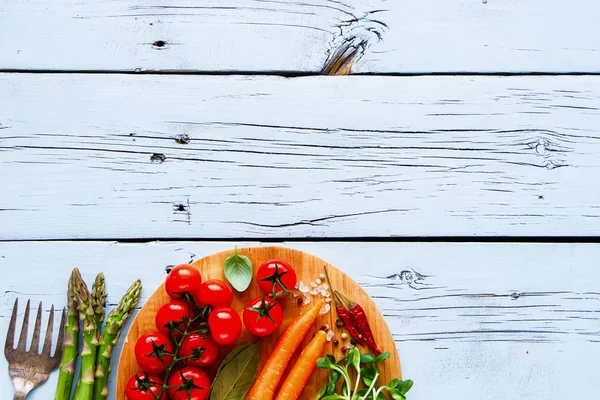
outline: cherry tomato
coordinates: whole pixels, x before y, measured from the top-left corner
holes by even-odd
[[[233,295],[232,291],[228,285],[222,281],[215,279],[211,279],[202,283],[197,293],[196,299],[199,306],[205,306],[209,305],[213,307],[219,307],[221,306],[230,307],[233,301]]]
[[[229,307],[218,307],[212,310],[208,318],[208,323],[211,335],[215,342],[221,345],[228,345],[234,343],[240,336],[242,328],[242,323],[240,317],[236,311]]]
[[[159,359],[158,355],[161,350],[173,353],[173,347],[167,336],[159,332],[152,332],[141,336],[136,343],[135,348],[135,355],[139,366],[143,370],[153,374],[159,374],[165,371],[165,364]],[[162,354],[163,359],[169,366],[173,360],[173,356],[169,354]]]
[[[219,353],[217,344],[214,341],[209,335],[205,337],[201,334],[194,333],[185,338],[180,348],[179,357],[184,357],[195,356],[186,360],[186,364],[201,367],[205,367],[213,363],[217,358]]]
[[[129,400],[156,400],[159,394],[164,381],[160,376],[146,373],[147,372],[139,372],[130,378],[126,385],[126,398]],[[166,390],[160,398],[160,400],[166,400],[167,393]]]
[[[165,288],[168,295],[173,299],[182,299],[184,293],[195,295],[202,282],[202,278],[198,269],[188,264],[182,264],[175,266],[167,276],[165,282]]]
[[[202,369],[195,367],[187,366],[177,370],[173,371],[170,375],[168,382],[169,389],[167,390],[170,400],[205,400],[209,394],[211,382],[207,374]]]
[[[246,328],[252,335],[261,337],[270,335],[281,325],[283,318],[283,311],[281,305],[275,300],[264,295],[249,302],[243,312],[243,321]]]
[[[190,318],[194,318],[191,312],[191,306],[184,300],[171,300],[161,306],[156,314],[155,321],[158,331],[173,340],[170,329],[171,325],[182,331],[185,330],[186,323]],[[173,330],[174,337],[180,339],[182,335],[179,331]]]
[[[260,266],[257,272],[257,279],[259,287],[266,295],[281,293],[283,296],[286,291],[294,290],[297,282],[297,277],[293,268],[287,263],[281,260],[268,260]]]

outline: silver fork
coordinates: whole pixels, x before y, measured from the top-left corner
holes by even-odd
[[[64,340],[65,310],[63,309],[56,350],[53,356],[51,354],[53,331],[54,305],[51,309],[46,333],[41,354],[39,352],[39,346],[41,329],[42,303],[39,304],[31,345],[29,351],[26,350],[30,308],[30,300],[27,301],[23,323],[17,347],[14,349],[14,343],[18,304],[18,298],[15,302],[9,326],[5,347],[5,356],[9,363],[9,373],[15,388],[14,400],[25,400],[29,392],[40,385],[48,379],[50,373],[58,367],[61,360]]]

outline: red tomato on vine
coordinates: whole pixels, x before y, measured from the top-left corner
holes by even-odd
[[[207,374],[202,369],[195,367],[187,366],[172,372],[168,380],[169,389],[167,390],[170,400],[205,400],[208,396],[210,389],[211,382]]]
[[[165,371],[166,365],[170,365],[173,360],[173,347],[167,336],[159,332],[151,332],[141,336],[136,343],[134,352],[137,362],[141,369],[147,372],[155,374],[159,374]]]
[[[215,342],[221,345],[228,345],[234,343],[240,336],[242,328],[242,323],[240,317],[236,311],[229,307],[218,307],[212,310],[208,318],[208,324],[211,336]]]
[[[160,376],[141,371],[129,379],[126,385],[125,393],[128,400],[155,400],[157,399],[164,381]],[[159,400],[166,400],[167,393],[165,391]]]
[[[198,269],[189,264],[181,264],[174,267],[167,276],[165,282],[165,289],[168,295],[173,299],[183,299],[186,293],[190,295],[195,295],[202,282],[202,278]]]
[[[170,300],[159,308],[155,318],[156,327],[158,331],[171,339],[177,338],[177,339],[181,338],[182,333],[185,329],[187,321],[193,318],[192,307],[186,300]],[[174,338],[171,334],[171,326],[173,329]]]
[[[262,337],[270,335],[281,325],[283,318],[283,311],[281,305],[275,300],[264,295],[249,302],[243,312],[243,320],[247,330],[254,336]]]
[[[267,295],[287,295],[295,288],[297,281],[296,271],[287,262],[280,260],[268,260],[260,266],[257,272],[257,281],[260,289]]]
[[[199,306],[204,306],[211,305],[213,308],[223,306],[230,307],[233,301],[233,294],[231,288],[223,281],[215,279],[209,279],[201,284],[197,292],[196,298]]]
[[[205,367],[213,363],[218,357],[218,346],[210,336],[205,336],[201,334],[193,333],[184,339],[181,345],[179,353],[179,358],[187,358],[185,362],[188,365],[194,365],[200,367]]]

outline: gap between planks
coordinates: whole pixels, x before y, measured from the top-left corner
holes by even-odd
[[[172,75],[195,76],[271,76],[288,78],[320,76],[329,75],[320,72],[275,70],[254,71],[246,70],[214,70],[210,71],[188,70],[83,70],[58,69],[0,69],[0,74],[67,74],[90,75],[163,75],[168,76]],[[413,72],[352,72],[345,75],[348,76],[415,77],[426,76],[446,76],[450,77],[463,76],[515,77],[540,76],[600,76],[600,72],[588,71],[558,71],[554,72],[536,71],[526,71],[520,72],[516,71],[506,72],[498,71],[494,72],[476,71],[451,71],[437,72],[415,71]]]
[[[57,238],[35,239],[0,239],[0,243],[19,243],[23,242],[44,243],[92,242],[105,243],[142,244],[158,242],[251,242],[274,243],[334,243],[338,242],[343,243],[471,243],[475,244],[496,243],[517,243],[528,244],[545,243],[550,244],[587,243],[591,244],[600,243],[600,236],[481,236],[477,237],[467,236],[430,236],[396,237],[383,236],[379,237],[372,236],[364,237],[308,237],[216,237],[156,237],[152,238],[140,237],[118,238],[120,237],[102,238]]]

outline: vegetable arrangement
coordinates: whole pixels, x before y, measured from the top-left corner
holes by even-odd
[[[217,361],[220,346],[228,346],[236,342],[240,336],[243,324],[250,333],[259,338],[270,335],[278,329],[283,320],[283,309],[278,299],[292,292],[285,285],[295,286],[295,272],[288,264],[284,270],[275,265],[274,274],[270,274],[270,266],[275,264],[272,260],[259,268],[258,279],[263,295],[248,302],[241,315],[232,308],[233,292],[225,282],[214,279],[203,281],[199,271],[189,264],[182,264],[173,268],[165,280],[165,290],[170,299],[159,308],[155,317],[156,331],[147,333],[138,338],[135,347],[136,360],[142,370],[130,378],[127,386],[126,395],[129,400],[153,400],[167,398],[174,400],[204,400],[210,395],[212,399],[241,399],[250,388],[258,370],[259,343],[238,348],[230,353],[221,366],[213,384],[203,369]],[[226,278],[237,291],[247,290],[252,278],[252,266],[248,257],[238,254],[237,251],[225,260],[224,271]],[[281,280],[284,275],[286,284]]]
[[[154,317],[156,329],[137,338],[135,345],[135,357],[140,370],[128,380],[125,391],[128,400],[286,400],[299,399],[305,386],[317,368],[330,370],[328,378],[315,400],[321,399],[332,400],[387,399],[385,392],[393,399],[404,399],[413,381],[393,380],[385,385],[378,382],[379,375],[377,364],[385,361],[391,355],[379,349],[363,308],[339,290],[332,290],[327,270],[314,281],[305,285],[290,264],[281,260],[266,260],[255,272],[248,257],[238,253],[237,248],[234,253],[225,259],[223,267],[224,280],[212,279],[204,281],[197,267],[182,263],[171,270],[165,281],[164,288],[170,299],[159,307]],[[334,303],[339,318],[332,330],[326,323],[313,335],[303,349],[302,344],[320,316],[330,312],[329,301]],[[247,291],[255,277],[261,295],[246,302],[243,308],[237,310],[232,307],[237,293]],[[327,343],[333,341],[333,350],[340,344],[333,329],[346,329],[349,334],[340,331],[341,340],[350,339],[339,349],[345,356],[337,362],[332,354],[323,357]],[[271,338],[275,332],[281,332],[261,364],[260,350],[262,342]],[[279,330],[292,303],[303,309],[283,330]],[[253,336],[250,342],[231,348],[232,344],[238,343],[243,330]],[[374,354],[360,354],[358,345],[368,346]],[[220,356],[225,356],[214,376],[204,370],[213,371]]]
[[[67,295],[68,316],[65,331],[64,351],[59,371],[59,376],[54,400],[105,400],[108,396],[108,377],[110,370],[110,361],[113,349],[117,344],[121,328],[133,312],[141,294],[141,281],[137,281],[129,288],[114,310],[109,314],[103,331],[102,326],[104,322],[105,306],[107,295],[104,275],[101,273],[97,275],[90,292],[78,269],[74,269],[69,280]],[[72,396],[76,362],[80,355],[79,376],[75,390]],[[79,334],[81,328],[83,335],[83,342],[79,353]]]

